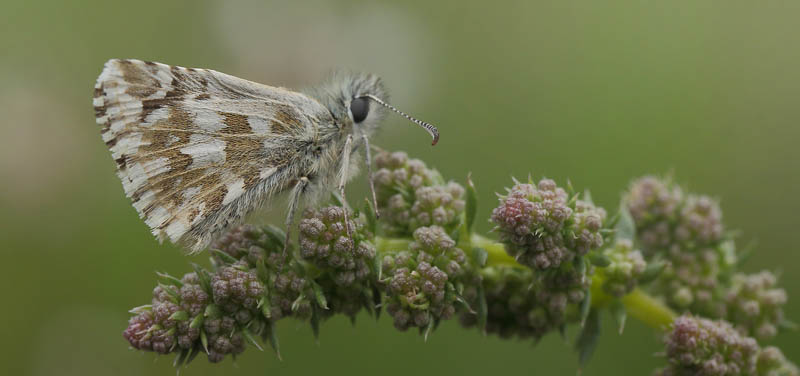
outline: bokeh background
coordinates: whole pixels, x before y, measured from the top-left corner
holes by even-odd
[[[318,82],[330,68],[342,67],[375,72],[383,76],[392,90],[394,105],[441,127],[441,143],[433,149],[425,133],[399,117],[389,117],[375,143],[387,149],[405,150],[439,168],[445,176],[462,181],[471,172],[480,194],[480,216],[486,218],[496,201],[493,193],[510,183],[510,176],[543,175],[591,189],[596,202],[613,210],[630,179],[643,174],[673,172],[678,180],[694,190],[720,198],[727,226],[743,230],[740,243],[759,242],[745,270],[778,269],[790,297],[786,316],[800,322],[800,255],[796,241],[800,209],[800,2],[794,1],[458,1],[170,1],[38,1],[2,0],[0,6],[0,255],[3,261],[0,288],[0,373],[10,375],[105,375],[174,374],[170,359],[131,351],[121,335],[131,306],[148,303],[157,270],[180,275],[189,270],[188,261],[205,263],[206,256],[189,257],[170,245],[157,245],[125,197],[94,120],[91,99],[93,84],[106,59],[131,57],[185,66],[206,67],[268,84],[298,87]],[[344,317],[325,322],[318,345],[307,326],[288,320],[278,324],[284,361],[250,347],[234,364],[209,365],[201,356],[183,373],[196,375],[215,374],[575,374],[578,365],[570,343],[553,334],[538,344],[501,340],[461,329],[455,322],[445,323],[426,344],[416,333],[398,333],[385,317],[377,322],[363,316],[354,329]],[[607,321],[595,357],[584,375],[646,374],[661,364],[659,334],[633,320],[621,337]],[[797,332],[780,334],[774,341],[796,363],[800,358],[800,338]],[[281,222],[283,201],[264,211],[263,220]],[[364,197],[364,177],[350,186],[350,197]]]

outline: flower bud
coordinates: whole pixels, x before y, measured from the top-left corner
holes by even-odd
[[[606,217],[604,210],[584,201],[571,202],[565,190],[558,187],[551,179],[542,179],[537,185],[519,183],[510,189],[508,195],[500,197],[500,205],[493,210],[491,219],[497,226],[501,241],[506,244],[506,251],[519,262],[530,267],[541,270],[555,268],[601,246],[604,242],[600,232]]]
[[[370,277],[371,272],[370,267],[376,254],[374,246],[365,239],[371,238],[360,222],[352,219],[344,220],[345,212],[341,207],[332,206],[317,210],[307,209],[299,225],[300,235],[299,240],[301,257],[327,272],[338,285],[347,286]]]
[[[641,277],[645,270],[647,265],[640,251],[633,249],[632,241],[626,240],[617,240],[616,244],[612,247],[604,250],[603,254],[610,260],[610,264],[606,267],[601,269],[602,276],[605,276],[603,288],[607,293],[616,297],[621,297],[631,292],[637,286],[637,280]]]
[[[728,323],[724,321],[713,321],[706,319],[685,315],[676,319],[670,332],[665,336],[666,354],[669,364],[666,370],[662,370],[662,375],[705,375],[712,376],[735,375],[748,375],[755,374],[756,368],[756,356],[759,350],[757,343],[753,338],[743,336]]]
[[[438,171],[427,168],[421,160],[411,159],[403,152],[388,153],[384,151],[375,157],[376,170],[374,177],[378,206],[385,229],[388,233],[395,235],[409,235],[419,227],[436,225],[451,231],[459,225],[461,215],[465,206],[463,187],[453,182],[445,184]]]

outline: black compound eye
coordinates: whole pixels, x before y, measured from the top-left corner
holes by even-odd
[[[350,107],[350,111],[354,122],[359,123],[366,119],[369,111],[369,104],[368,99],[364,98],[356,98],[351,101]]]

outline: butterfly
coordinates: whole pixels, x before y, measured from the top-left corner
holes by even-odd
[[[291,226],[299,205],[313,202],[337,188],[344,198],[345,183],[356,174],[362,158],[366,160],[373,203],[375,198],[370,161],[370,138],[390,110],[425,128],[436,144],[439,136],[436,127],[405,114],[386,102],[387,92],[380,78],[372,74],[336,72],[321,84],[300,92],[260,84],[211,70],[187,68],[137,60],[112,59],[107,62],[95,85],[93,103],[97,122],[101,127],[102,138],[112,154],[126,195],[158,240],[182,245],[194,252],[204,249],[226,229],[242,221],[247,214],[262,206],[278,193],[289,192],[286,239],[289,244]]]

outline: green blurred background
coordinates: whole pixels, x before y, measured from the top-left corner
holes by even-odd
[[[642,174],[671,172],[691,189],[720,198],[728,227],[744,230],[739,243],[758,242],[757,252],[748,262],[746,270],[778,269],[790,297],[787,318],[800,322],[800,275],[795,271],[800,184],[800,1],[520,1],[295,2],[227,1],[4,1],[0,3],[0,222],[2,245],[0,373],[42,375],[174,374],[170,359],[131,351],[122,336],[130,307],[149,302],[157,270],[180,275],[189,270],[188,261],[205,263],[206,256],[188,257],[171,245],[158,246],[125,197],[92,115],[91,92],[96,78],[107,58],[138,58],[178,65],[210,68],[268,84],[298,87],[318,82],[328,70],[341,66],[381,74],[393,91],[393,104],[440,127],[441,143],[432,149],[426,134],[399,117],[389,117],[375,143],[387,149],[406,150],[440,169],[445,176],[462,181],[470,171],[480,192],[480,216],[486,218],[495,202],[494,193],[510,183],[510,176],[544,175],[592,190],[596,202],[613,210],[630,179]],[[209,365],[201,356],[185,372],[189,374],[454,374],[574,374],[578,366],[570,343],[553,334],[534,347],[528,342],[498,340],[447,322],[426,343],[415,333],[397,333],[386,317],[377,322],[362,316],[354,329],[344,317],[325,322],[318,345],[307,326],[289,320],[278,323],[284,361],[250,347],[234,364]],[[594,359],[584,375],[647,374],[661,364],[659,334],[634,320],[620,337],[608,319]],[[780,334],[774,342],[796,363],[800,358],[800,338],[797,332]],[[265,221],[282,219],[283,201],[264,211]],[[353,198],[364,197],[364,176],[349,187]]]

